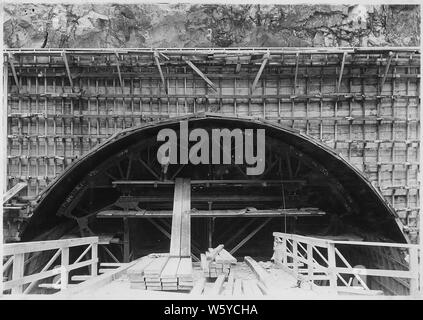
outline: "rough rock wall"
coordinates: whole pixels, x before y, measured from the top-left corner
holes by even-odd
[[[416,5],[262,5],[234,5],[170,4],[154,5],[149,4],[133,5],[113,4],[109,5],[21,4],[5,4],[4,37],[6,46],[15,48],[22,47],[46,48],[69,47],[223,47],[250,46],[420,46],[420,8]]]

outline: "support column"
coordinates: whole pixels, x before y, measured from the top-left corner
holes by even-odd
[[[123,217],[123,230],[124,234],[123,243],[123,262],[125,263],[129,262],[130,256],[130,242],[129,223],[129,218],[125,217],[124,219]]]

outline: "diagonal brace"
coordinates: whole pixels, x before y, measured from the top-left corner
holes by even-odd
[[[270,57],[270,55],[271,54],[267,53],[263,56],[263,61],[257,74],[252,85],[251,89],[251,93],[253,93],[256,88],[258,82],[267,63]]]
[[[217,92],[218,92],[217,86],[200,70],[189,60],[186,60],[186,62],[201,78],[212,88]]]

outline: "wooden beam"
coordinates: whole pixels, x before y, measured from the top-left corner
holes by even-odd
[[[129,225],[129,221],[127,217],[123,218],[123,233],[124,237],[123,242],[123,262],[125,263],[129,262],[130,248],[130,242]]]
[[[394,54],[393,52],[389,52],[389,56],[385,69],[382,79],[380,90],[380,94],[382,92],[384,84],[385,84],[386,79],[391,63]]]
[[[115,53],[116,57],[116,65],[118,73],[118,75],[120,83],[122,94],[124,93],[124,85],[122,77],[120,68],[119,55],[116,51]]]
[[[205,277],[198,279],[190,293],[192,295],[201,295],[203,293],[206,281]]]
[[[295,71],[294,80],[294,95],[296,94],[297,82],[298,75],[299,61],[299,52],[297,52],[296,55]]]
[[[232,255],[238,250],[249,240],[259,231],[272,219],[270,218],[268,218],[254,230],[249,234],[240,242],[230,251],[230,255],[231,253]]]
[[[346,56],[347,56],[347,52],[344,52],[343,55],[342,60],[341,67],[337,84],[336,91],[339,92],[342,80],[343,73],[345,64]]]
[[[19,83],[19,82],[16,71],[12,57],[14,56],[10,53],[8,55],[8,61],[12,71],[12,74],[14,78],[15,83],[18,89],[18,92],[22,91],[21,90]]]
[[[222,289],[225,278],[225,275],[219,275],[217,278],[210,291],[210,295],[219,295]]]
[[[305,184],[306,180],[299,179],[295,180],[290,179],[288,180],[249,180],[245,179],[243,180],[191,180],[191,185],[232,185],[243,185],[255,185],[268,186],[286,184],[292,183],[293,184]],[[158,185],[156,186],[165,185],[172,185],[176,183],[173,181],[147,180],[116,180],[111,182],[114,185]]]
[[[189,60],[185,60],[188,65],[204,80],[207,84],[217,92],[218,92],[217,86],[200,70]]]
[[[263,55],[263,60],[258,72],[259,73],[257,73],[251,88],[251,95],[255,91],[257,84],[267,63],[269,59],[270,55],[271,54],[267,53]]]
[[[235,210],[198,210],[194,209],[190,211],[191,218],[234,217],[282,217],[287,216],[292,217],[301,216],[299,217],[324,216],[325,212],[318,210],[310,210],[310,211],[299,209],[269,209],[249,211],[245,209]],[[142,211],[134,210],[105,210],[99,212],[96,214],[97,218],[122,218],[126,217],[133,218],[145,218],[149,219],[154,218],[165,218],[172,217],[172,210],[140,210]],[[212,247],[212,245],[208,245],[208,247]]]
[[[72,90],[73,93],[74,89],[73,81],[71,73],[68,62],[67,56],[65,50],[64,52],[63,50],[62,55],[64,62],[66,70],[68,77]]]
[[[159,180],[160,178],[160,176],[151,168],[140,158],[138,158],[139,162],[152,174],[155,178]]]
[[[22,182],[18,183],[6,192],[3,196],[3,204],[10,200],[12,198],[18,193],[26,187],[27,187],[27,183],[25,182]]]
[[[248,256],[247,255],[244,259],[244,260],[254,273],[260,281],[264,284],[267,289],[271,286],[271,279],[269,278],[269,274],[265,271],[263,267],[258,264],[254,259]]]
[[[153,55],[154,60],[159,72],[162,83],[164,89],[166,94],[168,94],[168,89],[166,81],[164,77],[164,76],[160,63],[159,58],[159,54],[156,50]]]
[[[191,219],[190,215],[191,207],[191,188],[190,179],[183,179],[182,202],[181,208],[182,214],[182,218],[181,225],[180,256],[185,257],[191,257]]]

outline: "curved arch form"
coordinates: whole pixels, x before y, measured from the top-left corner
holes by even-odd
[[[44,190],[37,199],[35,208],[32,216],[22,235],[24,241],[33,239],[37,235],[58,223],[63,217],[56,215],[61,206],[71,203],[80,190],[87,186],[82,182],[87,176],[95,175],[99,165],[112,155],[116,155],[127,152],[128,148],[136,144],[141,144],[157,134],[163,128],[177,128],[181,120],[187,120],[191,126],[212,126],[228,128],[239,128],[266,129],[266,135],[289,147],[297,157],[307,157],[311,165],[320,171],[322,175],[333,181],[332,187],[345,197],[354,209],[355,215],[348,223],[358,221],[367,231],[376,233],[383,238],[392,241],[405,242],[405,237],[399,227],[398,218],[393,208],[367,179],[362,173],[330,148],[316,140],[293,129],[281,126],[277,123],[255,118],[237,117],[205,113],[173,118],[156,122],[149,122],[142,126],[129,128],[114,135],[100,145],[94,148],[84,156],[73,163]]]

